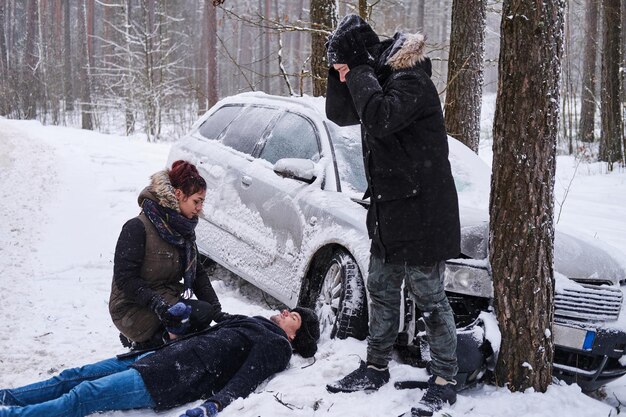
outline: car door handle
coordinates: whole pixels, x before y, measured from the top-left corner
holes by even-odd
[[[252,182],[252,177],[245,175],[241,177],[241,183],[245,186],[250,186]]]

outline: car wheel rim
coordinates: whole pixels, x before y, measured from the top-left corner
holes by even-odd
[[[316,304],[316,309],[320,318],[320,327],[323,334],[330,335],[336,319],[341,296],[343,272],[341,266],[334,261],[328,269],[324,278],[321,290]]]

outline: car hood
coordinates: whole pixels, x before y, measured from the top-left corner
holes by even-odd
[[[555,271],[569,278],[582,283],[609,284],[618,285],[626,279],[626,267],[620,261],[615,249],[607,245],[591,239],[560,230],[556,230],[555,239],[554,259]],[[461,249],[464,256],[479,260],[488,259],[489,231],[489,225],[480,211],[471,209],[462,210]]]

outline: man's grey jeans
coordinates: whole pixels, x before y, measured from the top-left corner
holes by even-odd
[[[370,256],[369,272],[367,286],[371,300],[369,308],[369,332],[367,354],[368,362],[382,366],[388,365],[391,352],[398,333],[400,316],[401,286],[403,282],[420,310],[424,319],[430,348],[432,374],[451,381],[457,372],[456,346],[457,342],[453,313],[444,290],[444,281],[445,262],[439,262],[431,266],[414,266],[384,263],[379,257]]]

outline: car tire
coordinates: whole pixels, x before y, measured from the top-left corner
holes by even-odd
[[[362,275],[356,261],[347,251],[341,248],[337,248],[328,255],[318,258],[312,275],[312,291],[308,293],[309,306],[315,309],[320,319],[320,325],[322,334],[330,332],[330,337],[342,339],[353,337],[359,340],[364,340],[368,333],[368,314],[366,293]]]

